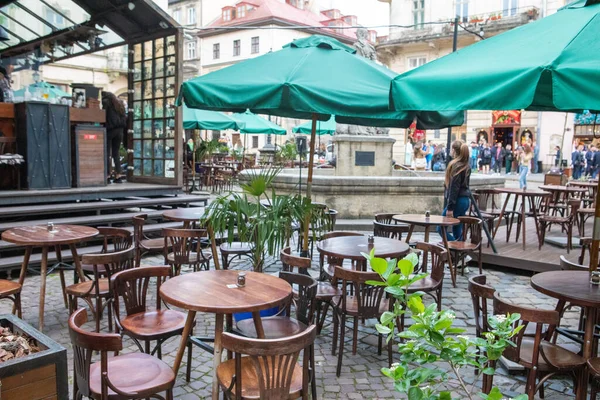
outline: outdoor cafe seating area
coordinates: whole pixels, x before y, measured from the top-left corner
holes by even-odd
[[[290,373],[292,383],[272,382],[291,396],[319,398],[325,394],[319,375],[324,354],[331,355],[331,371],[337,378],[350,375],[358,356],[377,354],[375,370],[398,361],[394,341],[387,342],[370,322],[393,308],[393,299],[380,287],[372,287],[366,281],[382,279],[370,267],[363,254],[374,248],[375,256],[387,259],[400,259],[411,253],[419,255],[419,271],[430,275],[408,290],[423,292],[427,303],[436,302],[438,309],[465,296],[474,300],[460,311],[476,336],[488,332],[487,315],[494,313],[519,313],[526,329],[506,358],[530,372],[523,378],[539,390],[551,384],[556,373],[566,390],[584,398],[588,376],[598,376],[597,342],[594,331],[598,303],[586,267],[560,256],[560,270],[533,275],[528,292],[547,295],[554,307],[534,308],[510,301],[515,287],[493,288],[499,273],[479,262],[478,254],[490,245],[482,227],[485,223],[492,235],[506,222],[507,237],[496,236],[496,242],[511,241],[521,244],[525,223],[537,225],[539,248],[553,245],[543,244],[543,235],[562,235],[580,230],[576,204],[592,205],[587,193],[571,185],[524,192],[498,188],[495,193],[476,192],[483,220],[473,215],[456,219],[434,215],[425,216],[391,212],[374,215],[372,233],[336,230],[336,214],[323,205],[327,222],[313,227],[314,245],[312,259],[299,254],[299,234],[260,270],[253,267],[252,243],[228,242],[224,236],[198,225],[206,208],[183,208],[164,211],[164,218],[182,224],[178,228],[165,228],[155,237],[144,236],[145,214],[133,216],[134,229],[58,225],[16,228],[3,232],[2,239],[23,245],[25,252],[20,280],[0,280],[0,297],[12,301],[0,304],[46,332],[46,311],[67,322],[74,357],[68,368],[74,383],[70,394],[99,396],[106,390],[141,399],[156,393],[173,399],[173,390],[184,390],[200,368],[210,378],[205,393],[216,399],[221,392],[235,399],[237,385],[248,395],[263,399],[268,391],[257,376],[252,362],[265,363],[263,373]],[[67,248],[73,253],[74,268],[60,267],[57,273],[46,276],[48,250]],[[103,244],[101,253],[77,255],[78,244],[90,237],[101,237]],[[43,251],[40,277],[28,274],[28,258],[35,247]],[[450,230],[460,225],[464,232],[460,241],[447,242],[436,234],[436,228]],[[485,377],[481,390],[491,390],[494,376]],[[397,330],[407,330],[413,321],[402,318]],[[498,194],[506,195],[501,209],[495,207]],[[122,371],[137,369],[133,382]],[[509,195],[520,197],[510,212],[513,199]],[[590,246],[582,248],[583,259]],[[108,370],[108,380],[99,379]],[[281,360],[270,365],[266,359]],[[538,245],[528,251],[538,252]]]

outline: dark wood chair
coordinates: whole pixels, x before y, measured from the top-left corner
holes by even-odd
[[[209,270],[212,257],[212,252],[208,249],[202,249],[202,241],[208,239],[209,235],[207,229],[183,229],[163,228],[165,264],[171,265],[173,269],[173,276],[179,276],[182,265],[187,265],[192,266],[194,273],[202,269]],[[170,253],[168,249],[173,250]]]
[[[567,201],[568,211],[565,216],[553,215],[547,214],[539,216],[538,219],[540,233],[539,246],[539,251],[543,246],[546,234],[546,230],[550,228],[552,224],[560,225],[562,230],[567,232],[567,253],[569,253],[572,248],[572,244],[573,226],[576,221],[577,213],[581,203],[581,199],[573,199]]]
[[[161,282],[171,277],[172,271],[170,266],[148,266],[123,271],[116,274],[110,279],[114,292],[114,299],[115,323],[118,333],[131,337],[141,352],[153,355],[157,354],[159,359],[162,358],[162,345],[168,338],[182,334],[186,319],[186,314],[169,308],[163,309],[160,294]],[[156,281],[156,302],[153,308],[147,304],[147,296],[150,283],[154,277]],[[121,298],[125,309],[125,315],[121,317]],[[153,340],[157,342],[155,348],[151,350],[150,344]],[[188,351],[191,351],[191,342],[188,346]],[[140,342],[144,343],[143,348]]]
[[[218,382],[223,391],[225,398],[238,400],[245,399],[309,399],[309,383],[312,374],[310,370],[310,358],[307,353],[313,346],[316,336],[316,326],[311,326],[302,332],[294,336],[278,339],[261,339],[247,338],[228,333],[223,333],[222,340],[223,348],[235,353],[234,358],[218,365],[217,376]],[[297,362],[301,352],[303,352],[303,360],[301,365]]]
[[[401,241],[403,237],[403,234],[407,233],[410,229],[409,225],[401,224],[390,224],[379,222],[374,219],[373,224],[374,227],[373,232],[374,236],[400,240]]]
[[[145,353],[133,353],[109,357],[108,352],[118,352],[122,350],[122,339],[120,335],[115,333],[92,333],[81,328],[87,321],[86,309],[80,308],[70,316],[68,323],[70,336],[73,347],[74,368],[73,393],[74,399],[79,400],[85,397],[98,400],[121,399],[141,399],[154,397],[159,393],[166,392],[165,400],[173,400],[173,388],[175,381],[175,375],[171,367],[159,359]],[[93,352],[100,352],[100,361],[92,363]]]
[[[317,334],[320,334],[325,321],[328,310],[332,303],[333,298],[342,294],[342,292],[338,287],[333,285],[330,281],[317,281],[317,291],[315,299]],[[293,255],[291,253],[291,247],[286,247],[280,253],[280,259],[283,265],[282,270],[288,272],[293,272],[297,269],[297,272],[305,275],[309,275],[308,271],[311,266],[312,259]]]
[[[102,248],[99,254],[104,254],[122,251],[130,248],[133,244],[132,237],[132,233],[128,230],[123,228],[105,227],[97,227],[99,233],[103,240]],[[81,262],[81,266],[84,274],[89,277],[93,276],[94,269],[92,265]],[[99,266],[99,271],[103,271],[103,266]]]
[[[476,335],[478,337],[483,338],[483,334],[490,331],[488,323],[488,318],[491,313],[488,310],[488,301],[493,301],[495,289],[487,284],[487,277],[484,275],[477,275],[470,278],[468,282],[468,290],[472,298]],[[483,374],[482,392],[488,395],[493,386],[493,375]],[[491,361],[489,367],[496,368],[496,361]]]
[[[523,366],[527,371],[526,393],[530,400],[534,399],[535,393],[540,392],[540,397],[543,397],[543,384],[555,374],[572,374],[576,386],[580,374],[586,365],[586,360],[582,357],[551,342],[550,339],[553,333],[553,328],[560,324],[560,313],[555,310],[545,310],[516,305],[508,302],[495,293],[494,298],[494,314],[520,314],[520,320],[515,322],[515,327],[522,324],[526,327],[530,324],[535,326],[535,333],[533,337],[525,335],[524,327],[513,340],[517,344],[514,348],[509,346],[503,354],[506,358]],[[551,326],[544,334],[544,325]]]
[[[311,221],[311,225],[309,231],[310,252],[311,258],[314,253],[314,245],[315,241],[321,241],[327,233],[334,231],[337,220],[338,211],[334,209],[330,209],[324,204],[315,205],[316,209],[316,214],[315,221]],[[302,236],[300,236],[298,249],[300,249],[302,245]],[[303,222],[301,220],[300,225],[300,231],[302,232],[303,228],[302,227]]]
[[[374,280],[381,281],[380,277],[377,273],[349,270],[335,265],[334,280],[340,281],[342,289],[352,288],[351,294],[347,290],[343,290],[342,295],[333,300],[334,308],[334,325],[332,354],[335,355],[338,342],[338,332],[339,334],[339,349],[336,375],[340,377],[345,343],[346,318],[351,317],[353,321],[352,354],[356,354],[358,339],[358,328],[359,320],[363,320],[380,317],[385,312],[391,310],[391,303],[386,295],[384,287],[369,285],[365,282]],[[393,340],[388,341],[388,359],[390,366],[392,362],[392,350]],[[378,355],[381,355],[382,345],[382,336],[378,334]]]
[[[496,198],[497,192],[493,189],[478,189],[473,191],[473,195],[477,203],[477,205],[480,210],[483,222],[487,224],[489,232],[493,232],[495,220],[501,215],[501,209],[496,202]],[[510,216],[513,213],[507,209],[505,212],[504,217],[507,227],[507,240],[508,242],[509,235],[508,231]],[[477,217],[477,214],[474,209],[473,204],[471,207],[471,215]]]
[[[241,259],[245,257],[250,259],[250,269],[254,270],[253,269],[253,250],[254,246],[252,243],[244,242],[234,242],[230,243],[227,242],[220,244],[219,249],[221,254],[222,262],[222,266],[225,270],[229,269],[231,263],[235,258]]]
[[[136,266],[139,267],[141,263],[141,257],[147,254],[164,254],[164,247],[165,243],[163,238],[158,238],[152,239],[147,237],[144,233],[144,226],[148,216],[147,214],[138,214],[133,217],[132,221],[134,229],[134,242],[136,250]]]
[[[600,390],[600,358],[596,357],[588,360],[587,362],[587,366],[591,376],[592,376],[591,383],[591,387],[590,400],[597,400],[597,395]]]
[[[482,220],[478,218],[465,216],[457,217],[461,222],[463,230],[462,231],[462,237],[455,241],[448,242],[448,246],[451,252],[454,256],[454,268],[452,272],[456,274],[456,269],[459,261],[462,261],[462,272],[464,276],[465,260],[465,256],[469,253],[477,253],[478,261],[479,274],[482,274]]]
[[[17,282],[9,280],[0,279],[0,299],[8,299],[12,301],[14,305],[12,313],[17,315],[20,318],[22,318],[21,295],[22,286]]]
[[[68,286],[66,292],[69,298],[69,310],[72,314],[78,307],[78,299],[84,300],[93,311],[96,322],[96,332],[100,332],[100,321],[104,309],[107,305],[109,301],[113,299],[113,291],[110,284],[110,280],[114,274],[134,267],[135,259],[135,248],[131,248],[118,252],[103,254],[87,254],[82,256],[82,262],[93,266],[94,278]],[[109,330],[112,331],[112,308],[108,307],[108,319]],[[92,300],[93,298],[96,303],[94,307]]]

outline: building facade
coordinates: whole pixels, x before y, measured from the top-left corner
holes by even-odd
[[[296,39],[307,37],[313,34],[321,34],[331,36],[347,44],[356,42],[355,30],[346,28],[358,25],[358,17],[351,15],[344,15],[339,9],[322,9],[319,0],[169,0],[169,11],[172,16],[187,28],[184,55],[185,62],[184,79],[188,79],[224,68],[233,64],[277,50]],[[255,153],[267,143],[267,135],[240,135],[236,133],[230,133],[233,145],[238,143],[246,148],[248,152]],[[293,127],[305,121],[284,118],[272,117],[271,120],[285,128],[290,132]],[[282,143],[288,138],[279,136],[272,139],[273,143]],[[375,44],[376,32],[371,30],[371,39]],[[191,10],[195,10],[196,16],[192,17]]]
[[[552,14],[565,4],[566,0],[378,0],[390,4],[390,31],[387,37],[380,38],[377,48],[379,59],[395,72],[402,73],[453,52],[454,19],[458,18],[460,25],[458,32],[457,49],[468,46],[474,43]],[[467,142],[484,140],[489,143],[501,142],[505,144],[517,145],[536,140],[540,146],[540,160],[546,165],[554,164],[554,146],[563,144],[563,131],[568,132],[564,141],[566,148],[564,154],[569,154],[572,140],[573,120],[572,116],[565,117],[565,113],[531,112],[521,110],[503,111],[490,110],[486,111],[468,111],[465,125],[452,129],[452,139],[460,139]],[[394,148],[395,160],[404,160],[405,145],[408,135],[445,144],[447,139],[447,130],[434,130],[425,132],[406,130],[391,130],[397,141]],[[506,62],[511,63],[511,54],[507,51]]]

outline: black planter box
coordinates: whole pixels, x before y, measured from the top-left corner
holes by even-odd
[[[0,362],[0,399],[5,400],[36,400],[54,398],[61,400],[68,400],[68,388],[67,350],[51,339],[17,317],[10,315],[0,315],[0,326],[11,328],[13,333],[21,332],[36,340],[42,350],[37,353],[3,362]]]

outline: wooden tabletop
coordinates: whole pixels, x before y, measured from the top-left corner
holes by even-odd
[[[598,182],[588,181],[572,181],[567,184],[570,186],[574,186],[585,187],[589,188],[590,187],[596,187],[598,186]]]
[[[202,216],[204,215],[205,209],[204,207],[198,207],[196,208],[180,208],[169,210],[163,212],[163,217],[170,220],[178,222],[194,222],[199,221]]]
[[[253,272],[246,272],[246,286],[239,289],[236,284],[239,271],[229,270],[212,270],[186,274],[170,279],[161,285],[160,292],[162,298],[168,303],[188,310],[220,314],[229,314],[241,312],[255,312],[279,305],[286,301],[293,291],[290,284],[280,278],[263,273]],[[227,287],[234,284],[232,288]]]
[[[566,186],[556,185],[541,185],[543,186],[539,186],[539,189],[546,191],[553,192],[553,191],[562,192],[587,192],[587,189],[583,187]]]
[[[544,196],[549,194],[550,193],[544,191],[532,189],[528,189],[508,188],[495,188],[494,190],[499,193],[513,194],[517,195],[528,196]]]
[[[404,223],[423,226],[452,226],[460,224],[460,220],[456,218],[446,217],[438,215],[431,215],[427,219],[424,214],[403,214],[401,215],[394,215],[392,218],[394,221]]]
[[[534,275],[531,279],[531,286],[538,291],[551,297],[568,301],[576,305],[587,307],[595,307],[600,306],[600,285],[594,285],[590,284],[590,274],[586,271],[549,271]]]
[[[317,243],[317,249],[326,255],[347,259],[358,260],[365,260],[361,253],[369,253],[371,249],[369,246],[367,236],[345,236],[341,237],[337,237],[324,240]],[[374,237],[375,256],[382,258],[399,258],[405,256],[409,251],[409,246],[405,242],[394,239],[379,237]]]
[[[99,231],[95,228],[77,225],[55,225],[53,231],[48,231],[47,226],[37,225],[38,226],[17,227],[7,230],[2,233],[2,240],[19,245],[28,246],[46,246],[64,244],[71,244],[80,242],[86,239],[91,238],[99,234]]]

